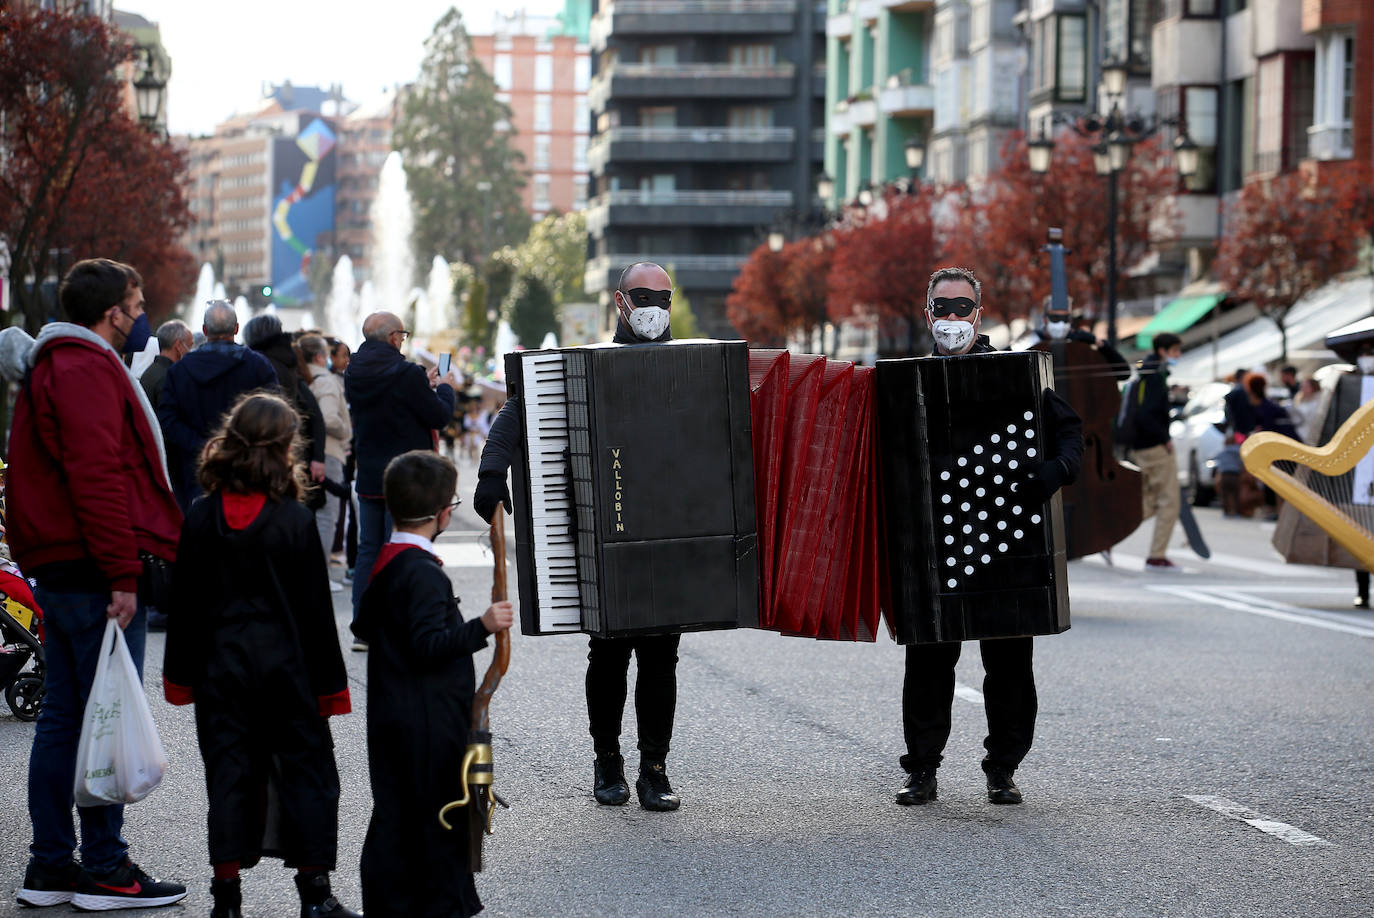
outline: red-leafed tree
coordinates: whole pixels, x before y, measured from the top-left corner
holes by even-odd
[[[1319,182],[1300,171],[1246,184],[1228,213],[1216,267],[1218,278],[1237,297],[1251,302],[1278,327],[1281,337],[1281,359],[1287,362],[1287,314],[1297,302],[1355,264],[1365,217],[1363,201],[1368,192],[1355,170],[1328,170]]]
[[[757,247],[736,277],[726,301],[727,317],[747,339],[757,344],[782,345],[789,335],[800,334],[808,335],[826,320],[827,275],[830,269],[831,244],[829,234],[820,234],[786,243],[780,252],[774,252],[765,244]]]
[[[861,215],[855,215],[847,226],[836,231],[827,295],[828,314],[834,322],[857,317],[874,317],[890,335],[905,330],[909,350],[913,351],[924,317],[925,295],[930,275],[943,262],[933,214],[938,192],[923,184],[910,194],[891,191]]]
[[[133,46],[99,18],[31,9],[0,11],[0,204],[0,236],[5,239],[10,255],[9,276],[16,306],[31,332],[49,317],[38,288],[50,274],[83,258],[101,256],[132,263],[143,276],[152,319],[167,315],[194,286],[194,259],[176,241],[192,219],[186,202],[186,156],[136,124],[125,109],[126,63],[133,57]]]
[[[1049,173],[1040,176],[1030,171],[1024,134],[1016,132],[1003,147],[1001,168],[976,190],[964,189],[950,207],[942,209],[941,231],[949,261],[971,267],[983,282],[986,309],[1006,321],[1032,314],[1050,293],[1049,261],[1042,251],[1049,227],[1063,227],[1068,256],[1068,290],[1077,307],[1088,313],[1103,311],[1107,300],[1108,250],[1108,180],[1094,171],[1091,140],[1066,130],[1057,137]],[[1178,175],[1159,138],[1138,143],[1125,169],[1118,175],[1117,266],[1119,278],[1158,244],[1176,234],[1176,221],[1169,199],[1178,186]]]

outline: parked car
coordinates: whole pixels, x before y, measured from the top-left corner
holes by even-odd
[[[1184,406],[1178,411],[1169,428],[1177,460],[1180,485],[1188,488],[1195,506],[1208,506],[1215,497],[1215,484],[1213,480],[1213,459],[1224,445],[1224,432],[1226,424],[1224,398],[1232,387],[1230,383],[1212,382],[1195,388]]]

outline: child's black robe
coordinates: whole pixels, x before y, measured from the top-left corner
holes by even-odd
[[[335,867],[339,781],[326,716],[350,711],[347,683],[328,584],[326,563],[312,513],[295,500],[277,500],[213,493],[194,502],[184,523],[175,567],[164,663],[164,691],[173,704],[195,703],[198,738],[206,770],[210,863],[237,861],[249,867],[264,854],[281,857],[291,866]]]
[[[461,797],[460,767],[467,745],[475,683],[472,654],[486,645],[487,631],[479,619],[463,622],[450,582],[436,557],[415,546],[392,543],[384,547],[360,605],[353,632],[368,644],[368,754],[374,807],[361,858],[363,909],[370,918],[474,915],[482,909],[469,867],[468,835],[463,814],[455,814],[453,830],[444,830],[437,819],[441,806]]]

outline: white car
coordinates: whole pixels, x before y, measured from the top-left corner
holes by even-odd
[[[1170,427],[1170,433],[1177,459],[1179,483],[1190,489],[1194,505],[1203,506],[1210,504],[1215,495],[1215,484],[1213,480],[1214,458],[1224,446],[1225,412],[1225,397],[1232,387],[1230,383],[1214,382],[1196,387]]]

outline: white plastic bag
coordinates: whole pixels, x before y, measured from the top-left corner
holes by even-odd
[[[109,619],[102,643],[101,654],[83,718],[75,774],[74,798],[78,807],[130,803],[143,799],[160,783],[168,764],[143,688],[125,641],[123,631],[114,619]]]

